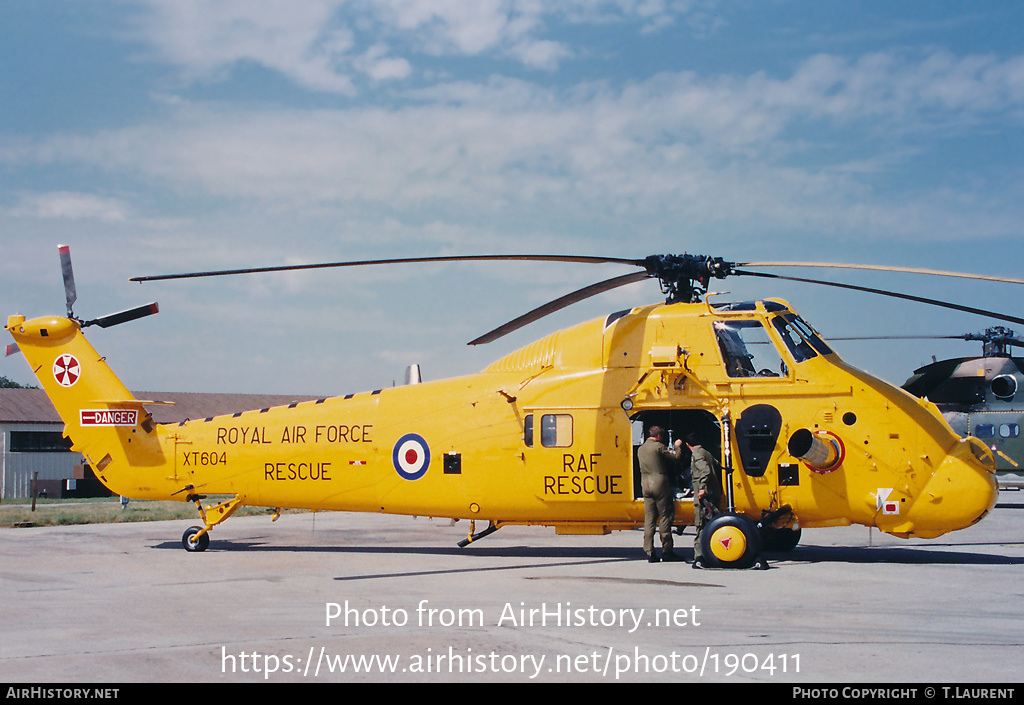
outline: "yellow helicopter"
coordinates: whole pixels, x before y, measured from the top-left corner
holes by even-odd
[[[131,498],[194,501],[203,524],[186,530],[181,543],[190,552],[206,550],[211,530],[243,506],[389,513],[471,520],[464,546],[508,525],[550,525],[560,534],[603,534],[644,525],[635,452],[639,431],[657,423],[678,438],[694,431],[722,464],[723,506],[700,537],[709,566],[749,568],[764,547],[794,547],[803,528],[862,524],[901,537],[934,537],[975,524],[993,508],[997,495],[994,458],[984,442],[955,434],[935,406],[846,364],[786,302],[774,299],[728,304],[714,303],[706,290],[711,280],[736,274],[789,279],[739,268],[780,263],[737,263],[696,255],[659,255],[641,259],[540,255],[492,255],[377,260],[140,277],[136,281],[404,262],[515,260],[623,264],[640,270],[592,285],[541,307],[471,342],[488,342],[570,304],[629,283],[654,278],[660,281],[667,302],[623,311],[555,332],[466,376],[167,425],[155,423],[146,407],[160,401],[135,399],[82,334],[90,324],[105,327],[157,312],[156,303],[86,322],[74,316],[75,289],[68,247],[60,246],[68,315],[9,319],[6,326],[65,423],[65,434],[111,491]],[[677,499],[675,519],[679,526],[694,524],[693,499]],[[204,506],[208,495],[227,498]]]

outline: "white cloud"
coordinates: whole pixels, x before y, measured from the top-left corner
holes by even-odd
[[[387,56],[388,50],[384,44],[377,44],[371,47],[353,62],[354,67],[377,81],[406,78],[412,72],[412,68],[408,61],[403,58],[396,58]]]
[[[166,121],[87,135],[67,135],[0,150],[0,158],[76,163],[143,176],[144,180],[226,199],[260,199],[262,208],[369,208],[391,215],[427,210],[458,222],[521,212],[591,219],[604,215],[644,222],[653,212],[663,226],[673,221],[703,228],[729,222],[733,227],[875,232],[919,238],[947,237],[965,218],[952,216],[952,199],[922,193],[876,192],[871,179],[913,153],[869,144],[876,134],[924,129],[934,120],[954,124],[1021,109],[1020,58],[999,61],[986,57],[932,55],[916,63],[891,54],[872,54],[854,60],[822,55],[807,60],[786,79],[761,75],[701,78],[692,73],[664,74],[620,88],[589,83],[564,91],[508,79],[440,85],[408,95],[414,101],[395,107],[358,107],[331,110],[251,109],[182,105]],[[1001,191],[980,207],[973,231],[1005,234],[1017,195]],[[845,138],[870,145],[848,162],[831,141],[817,145],[804,128],[817,120],[845,130]],[[384,61],[384,46],[365,57]]]
[[[990,55],[957,57],[944,51],[935,51],[915,61],[891,52],[868,54],[855,59],[826,55],[811,57],[788,80],[764,80],[765,105],[789,111],[801,110],[814,117],[828,116],[841,121],[880,117],[919,126],[932,120],[959,121],[1011,109],[1019,115],[1024,101],[1024,56],[1001,59]]]
[[[94,220],[108,222],[125,222],[130,214],[130,208],[123,202],[116,199],[104,198],[85,193],[61,192],[22,194],[17,204],[5,210],[9,216],[24,218],[75,220]]]
[[[561,61],[572,56],[572,52],[562,43],[546,40],[535,40],[520,43],[510,47],[509,54],[519,59],[523,64],[532,68],[550,70],[556,69]]]
[[[147,11],[138,15],[136,21],[141,37],[152,46],[159,60],[182,67],[189,80],[216,80],[240,63],[251,62],[279,71],[300,85],[312,90],[345,93],[353,92],[352,80],[344,68],[353,43],[351,32],[343,27],[332,27],[331,19],[339,4],[325,0],[310,0],[298,3],[279,0],[146,0]]]
[[[150,58],[180,68],[184,81],[224,81],[237,67],[249,63],[277,71],[307,90],[352,95],[356,90],[356,77],[363,72],[375,80],[405,78],[411,74],[414,56],[490,56],[507,59],[533,69],[554,70],[562,61],[577,55],[578,49],[552,35],[562,24],[637,22],[642,32],[657,31],[673,24],[676,18],[690,14],[699,17],[689,3],[667,3],[662,0],[576,0],[554,3],[529,0],[312,0],[297,3],[287,0],[141,0],[131,24],[135,37],[151,47]]]
[[[438,52],[451,50],[470,55],[478,54],[497,45],[502,39],[508,23],[508,12],[499,0],[379,0],[373,3],[380,17],[399,29],[418,32],[424,41],[436,44],[434,51]]]

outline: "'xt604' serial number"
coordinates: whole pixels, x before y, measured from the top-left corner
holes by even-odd
[[[205,466],[226,465],[228,461],[225,452],[218,453],[216,452],[189,452],[182,454],[183,462],[183,466]]]

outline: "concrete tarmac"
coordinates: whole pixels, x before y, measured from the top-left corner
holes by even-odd
[[[0,623],[0,680],[10,683],[255,682],[415,681],[430,682],[645,681],[770,683],[1019,683],[1024,657],[1024,493],[1009,492],[990,516],[975,527],[930,541],[896,539],[862,527],[805,530],[800,546],[786,554],[769,554],[769,571],[694,570],[681,563],[649,564],[641,558],[642,533],[630,530],[601,537],[557,536],[548,528],[508,527],[463,549],[457,547],[469,524],[407,517],[326,513],[231,519],[213,531],[210,549],[197,555],[183,551],[179,540],[189,521],[0,530],[0,584],[4,587]],[[692,557],[692,528],[675,545],[686,558]]]

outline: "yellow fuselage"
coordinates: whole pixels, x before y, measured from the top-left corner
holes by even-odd
[[[994,462],[983,444],[956,436],[933,406],[849,366],[835,354],[787,344],[776,316],[796,317],[783,302],[757,302],[732,311],[703,304],[655,305],[588,322],[553,334],[503,358],[478,374],[169,425],[151,424],[142,400],[134,400],[84,338],[77,323],[61,318],[9,319],[8,326],[65,421],[67,434],[111,490],[130,497],[185,500],[198,495],[232,495],[246,505],[377,512],[554,526],[563,532],[599,533],[643,524],[643,504],[634,491],[634,425],[667,418],[677,434],[699,421],[708,442],[731,468],[731,495],[735,510],[758,520],[763,512],[790,505],[789,522],[803,527],[864,524],[898,535],[931,537],[974,524],[995,504]],[[792,455],[787,442],[802,428],[842,450],[833,467],[815,467]],[[762,346],[781,363],[771,370],[738,371],[730,360],[747,331],[763,335]],[[79,364],[75,385],[57,379],[53,366],[65,354]],[[692,501],[677,501],[676,523],[693,524]],[[137,410],[106,417],[81,413],[99,410]]]

